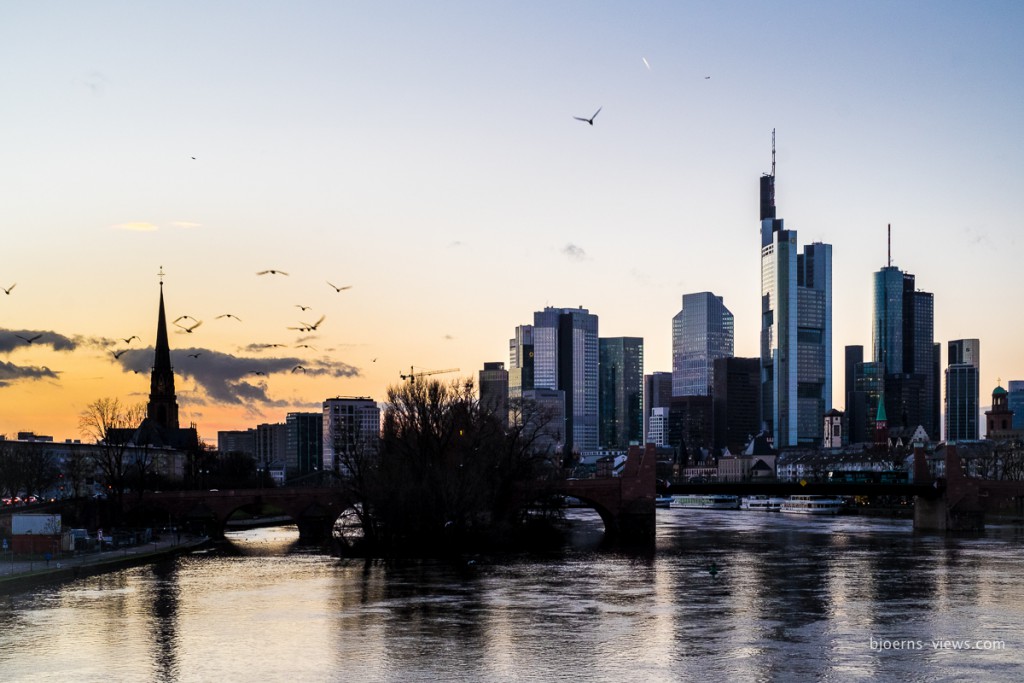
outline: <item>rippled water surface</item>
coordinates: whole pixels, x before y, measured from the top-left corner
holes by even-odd
[[[294,528],[269,529],[233,534],[229,545],[151,567],[141,567],[0,599],[0,681],[547,681],[1002,680],[1024,680],[1024,535],[1019,527],[992,527],[984,537],[952,538],[912,533],[909,522],[863,518],[797,519],[772,513],[660,509],[656,547],[640,553],[602,549],[599,520],[588,512],[571,512],[575,531],[570,546],[556,555],[472,556],[457,562],[411,561],[388,563],[341,560],[298,545]]]

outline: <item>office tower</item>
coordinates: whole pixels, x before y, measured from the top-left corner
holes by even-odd
[[[892,265],[890,256],[888,265],[874,274],[873,320],[872,324],[873,360],[884,367],[886,408],[889,424],[911,429],[921,426],[930,437],[938,436],[938,424],[935,417],[938,412],[939,398],[938,384],[933,362],[933,330],[934,310],[933,294],[915,289],[915,276]]]
[[[479,371],[479,388],[480,406],[482,410],[497,416],[503,425],[507,426],[508,420],[509,371],[505,370],[504,362],[485,362],[483,370]]]
[[[734,319],[732,313],[724,306],[723,299],[709,292],[682,295],[682,310],[672,319],[673,396],[709,396],[713,382],[713,365],[716,358],[732,357],[734,345]]]
[[[857,367],[864,361],[863,354],[864,348],[860,345],[845,346],[845,382],[844,386],[845,406],[845,429],[849,443],[867,443],[867,419],[868,411],[866,394],[857,391],[856,386]]]
[[[626,449],[631,444],[641,444],[643,440],[643,360],[643,339],[636,337],[599,338],[599,430],[601,447],[609,449]]]
[[[820,243],[807,244],[802,254],[798,252],[796,231],[786,230],[782,218],[776,218],[774,132],[772,172],[760,178],[762,315],[761,326],[761,420],[772,436],[775,448],[780,449],[800,444],[811,445],[821,443],[821,420],[826,411],[831,409],[832,288],[831,245]]]
[[[669,415],[669,407],[656,407],[652,409],[648,419],[648,430],[646,433],[646,442],[651,443],[657,446],[664,446],[668,445]]]
[[[598,336],[598,317],[584,309],[546,307],[543,311],[535,312],[533,325],[534,367],[534,388],[560,390],[564,392],[565,432],[565,446],[571,453],[597,449],[598,444],[598,371],[599,359]]]
[[[849,438],[851,443],[873,443],[876,435],[876,422],[880,402],[884,402],[884,368],[881,363],[873,362],[856,363],[853,398],[857,402],[855,408],[862,417],[863,430],[859,433],[850,433]]]
[[[657,371],[644,376],[644,392],[643,399],[644,421],[643,432],[646,440],[650,431],[650,418],[655,408],[668,408],[672,395],[672,372]]]
[[[257,426],[256,431],[256,455],[257,465],[266,467],[274,463],[284,465],[288,444],[287,424],[281,423],[271,424],[265,423]]]
[[[525,405],[522,413],[524,442],[529,443],[531,452],[549,455],[560,455],[564,449],[566,431],[565,392],[560,390],[544,389],[530,389],[523,392],[522,399]]]
[[[516,328],[515,335],[510,341],[508,398],[512,401],[522,398],[523,392],[534,389],[534,358],[533,325],[521,325]]]
[[[256,429],[248,429],[246,430],[228,430],[218,431],[218,452],[222,454],[231,453],[242,453],[250,456],[255,459],[256,453]]]
[[[948,363],[945,374],[945,391],[946,441],[975,440],[979,439],[979,413],[980,341],[976,339],[962,339],[948,342]]]
[[[286,414],[286,421],[287,445],[284,458],[288,477],[300,476],[318,471],[324,470],[323,453],[323,413],[302,413],[296,412]]]
[[[677,462],[693,464],[702,460],[705,455],[710,453],[714,439],[712,413],[713,409],[711,396],[677,396],[672,398],[668,414],[669,432],[667,445],[676,449]]]
[[[353,462],[366,456],[377,452],[380,435],[380,410],[375,401],[367,397],[336,397],[327,399],[323,402],[322,425],[323,468],[345,475],[351,474]]]
[[[752,438],[758,434],[760,425],[760,360],[756,358],[730,358],[717,358],[714,363],[713,415],[714,447],[718,449],[727,448],[733,454],[740,454]]]
[[[1007,402],[1009,410],[1013,411],[1013,417],[1012,428],[1015,430],[1024,430],[1024,381],[1018,380],[1012,380],[1008,382],[1008,391]]]

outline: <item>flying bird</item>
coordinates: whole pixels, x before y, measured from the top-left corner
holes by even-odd
[[[312,345],[305,344],[301,344],[294,347],[297,348],[307,348],[313,350],[317,350],[316,348],[311,346]]]
[[[193,358],[198,358],[201,354],[201,352],[197,352],[197,353],[188,354],[188,357]]]
[[[274,343],[272,344],[261,344],[260,347],[263,348],[274,348],[281,347],[285,346],[282,344],[278,344]]]
[[[228,313],[216,316],[216,319],[227,318],[232,318],[240,322],[241,322],[240,318],[232,314]]]
[[[16,283],[14,283],[8,288],[4,288],[3,292],[7,295],[9,295],[16,285]]]
[[[122,355],[127,352],[127,349],[123,350],[115,351],[110,351],[115,359],[119,359],[121,355]]]
[[[31,344],[42,337],[42,334],[38,334],[32,337],[28,338],[18,335],[14,335],[29,344]]]
[[[251,373],[260,376],[266,376],[266,372],[256,370],[252,370]]]
[[[377,358],[373,358],[371,362],[374,362],[374,364],[377,360]]]
[[[198,320],[188,315],[182,315],[172,321],[172,324],[177,324],[178,322],[179,321],[187,319],[195,321]]]
[[[593,126],[594,120],[602,108],[600,106],[599,109],[589,118],[590,119],[576,116],[572,117],[577,120],[586,122],[592,126]]]
[[[132,340],[136,340],[137,339],[141,341],[141,340],[138,336],[134,335],[133,335],[128,338],[122,340],[127,344],[130,344]]]
[[[340,292],[344,290],[351,289],[352,285],[343,286],[339,287],[334,285],[328,281],[327,284],[328,284],[333,288],[334,288],[336,292]]]
[[[297,365],[290,371],[293,373],[300,371],[304,373],[306,372],[306,370],[303,366],[299,365]]]
[[[315,323],[312,324],[301,321],[300,320],[301,326],[295,327],[288,327],[288,329],[297,330],[307,332],[315,331],[323,321],[325,319],[325,315],[322,315],[319,320]]]
[[[710,80],[711,78],[711,76],[705,76],[704,79],[706,80]]]
[[[295,306],[300,308],[303,311],[309,310],[311,307],[302,305],[300,304],[296,304]]]
[[[257,272],[257,275],[263,275],[267,274],[278,275],[283,275],[287,276],[289,273],[279,270],[270,269],[266,270]]]
[[[193,325],[187,327],[185,326],[175,324],[185,333],[191,333],[203,323],[197,320]]]

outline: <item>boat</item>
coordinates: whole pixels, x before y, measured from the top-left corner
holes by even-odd
[[[786,513],[813,515],[838,515],[844,505],[844,501],[840,498],[820,495],[793,495],[782,503],[780,511]]]
[[[771,497],[764,495],[754,495],[741,498],[740,505],[740,509],[744,510],[763,511],[780,511],[782,504],[787,499],[776,497]]]
[[[718,494],[690,494],[686,495],[678,495],[673,497],[670,507],[677,508],[718,509],[738,509],[739,505],[739,501],[738,497],[734,495]]]
[[[656,508],[669,508],[673,500],[673,497],[669,495],[660,495],[655,497],[655,504]]]

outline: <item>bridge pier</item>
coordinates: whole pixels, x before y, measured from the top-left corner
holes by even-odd
[[[914,529],[918,531],[931,531],[943,533],[950,532],[977,532],[984,531],[985,514],[983,510],[961,509],[958,505],[951,510],[946,495],[941,495],[935,498],[926,498],[919,496],[915,499],[914,508]]]
[[[320,517],[302,517],[296,521],[299,532],[299,537],[301,541],[313,543],[328,540],[332,537],[335,520],[332,518]]]

